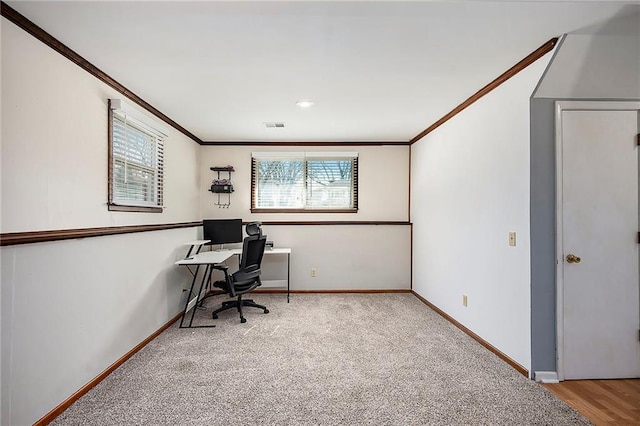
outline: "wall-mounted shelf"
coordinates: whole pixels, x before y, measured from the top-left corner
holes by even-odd
[[[233,166],[223,166],[221,167],[210,167],[210,170],[218,172],[233,172],[235,171]]]
[[[234,192],[233,185],[231,179],[231,173],[235,171],[233,166],[223,166],[221,167],[215,166],[209,169],[217,173],[217,177],[213,180],[209,191],[217,195],[217,202],[213,203],[221,208],[228,208],[230,205],[230,194]],[[223,194],[228,194],[225,198]]]

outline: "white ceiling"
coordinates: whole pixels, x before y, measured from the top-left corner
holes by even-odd
[[[9,1],[5,2],[203,141],[313,141],[336,142],[376,141],[407,141],[553,37],[591,27],[614,17],[637,10],[639,1],[475,1],[361,1],[355,2],[321,1],[255,2],[175,1],[142,2],[102,1]],[[301,99],[313,99],[316,105],[304,111],[294,104]],[[263,122],[285,122],[285,128],[266,128]]]

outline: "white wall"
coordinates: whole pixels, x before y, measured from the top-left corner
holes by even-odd
[[[411,288],[411,227],[407,225],[296,225],[292,226],[278,225],[265,225],[264,230],[269,240],[273,240],[276,246],[292,247],[291,264],[291,290],[394,290]],[[277,260],[267,255],[262,262],[268,279],[273,268],[273,279],[278,278],[279,272],[269,265]],[[316,277],[311,277],[311,268],[316,269]]]
[[[203,192],[201,199],[201,211],[204,218],[227,217],[240,217],[246,220],[277,221],[408,221],[409,146],[386,146],[304,147],[232,146],[204,146],[201,151],[200,163],[201,171],[201,185]],[[251,152],[288,151],[301,152],[338,151],[359,152],[359,209],[358,213],[330,214],[325,213],[279,214],[270,213],[254,214],[250,213]],[[231,206],[222,210],[213,204],[216,195],[206,191],[217,174],[208,169],[213,166],[225,166],[232,165],[236,170],[232,175],[235,191],[231,196]]]
[[[2,101],[3,105],[2,150],[2,170],[5,177],[2,181],[2,232],[14,232],[152,223],[170,223],[182,221],[198,220],[199,190],[199,171],[196,166],[199,152],[199,145],[166,124],[169,134],[165,146],[165,203],[167,207],[163,214],[117,213],[107,211],[107,103],[109,98],[123,98],[120,94],[4,19],[2,24]]]
[[[574,99],[581,98],[636,99],[640,97],[640,5],[629,6],[629,14],[612,19],[598,26],[574,33],[568,34],[564,37],[560,46],[556,48],[557,52],[552,64],[538,87],[534,96],[538,98]]]
[[[530,364],[529,185],[529,98],[549,59],[548,54],[412,146],[411,161],[411,218],[414,225],[413,289],[528,370]],[[517,232],[517,246],[508,246],[509,231]],[[462,305],[463,294],[468,295],[468,308]]]
[[[13,425],[32,424],[85,385],[177,314],[184,305],[182,288],[188,288],[190,274],[172,264],[185,253],[178,243],[196,239],[197,228],[181,229],[56,242],[3,247],[0,251],[2,291],[3,342],[3,389],[2,424]]]
[[[202,148],[200,164],[201,170],[201,210],[203,218],[241,218],[245,221],[259,220],[265,222],[292,221],[300,222],[325,221],[408,221],[409,146],[291,147],[237,146],[218,147],[210,146]],[[411,230],[409,225],[265,225],[264,231],[277,247],[292,247],[291,268],[291,290],[410,289]],[[359,213],[312,213],[292,214],[272,213],[252,214],[250,210],[251,152],[276,151],[357,151],[359,155]],[[235,191],[231,196],[231,207],[219,208],[213,204],[218,195],[207,191],[216,175],[209,167],[233,165],[236,171],[231,175]],[[268,255],[263,261],[266,269],[276,260]],[[312,279],[310,271],[312,267],[317,270],[317,276]]]
[[[188,274],[172,264],[182,253],[181,243],[198,237],[199,228],[181,229],[6,247],[1,248],[2,405],[1,424],[32,424],[104,370],[111,364],[158,329],[181,310],[182,288],[188,280]],[[108,212],[107,207],[107,99],[122,96],[3,18],[1,30],[2,54],[1,233],[108,226],[187,222],[199,220],[199,145],[170,127],[165,149],[165,211],[161,214]]]

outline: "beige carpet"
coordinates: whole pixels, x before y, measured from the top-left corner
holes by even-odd
[[[468,425],[589,425],[588,421],[539,385],[526,378],[432,311],[412,295],[406,294],[292,294],[290,304],[282,294],[255,294],[252,299],[269,307],[269,315],[257,309],[245,308],[246,323],[241,325],[237,312],[231,309],[219,315],[216,328],[178,329],[177,322],[62,414],[53,424],[64,425]],[[211,322],[210,313],[226,296],[218,296],[207,300],[208,309],[196,312],[199,323]]]

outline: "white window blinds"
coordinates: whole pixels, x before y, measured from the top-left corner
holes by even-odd
[[[357,153],[322,152],[318,153],[252,153],[252,209],[300,211],[316,210],[335,211],[357,211],[357,173],[358,157]]]
[[[304,158],[265,158],[263,159],[255,159],[256,176],[256,193],[257,207],[264,208],[289,209],[300,209],[304,207],[304,185],[305,181],[304,176]]]
[[[350,158],[334,157],[336,158],[306,158],[306,172],[307,184],[306,191],[308,208],[352,208],[354,204],[354,200],[357,194],[353,184],[354,180],[354,166],[358,157]]]
[[[111,120],[110,118],[111,131],[109,203],[110,207],[137,207],[142,211],[148,211],[143,208],[150,208],[154,211],[161,211],[163,203],[164,156],[163,152],[165,135],[155,128],[138,114],[133,114],[119,107],[121,103],[110,103]],[[138,210],[130,208],[126,211],[133,211]]]

